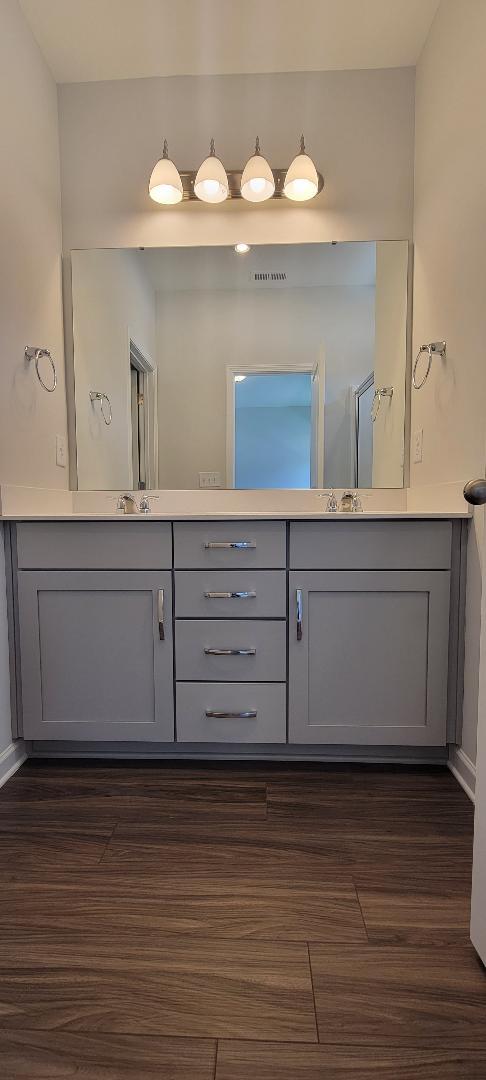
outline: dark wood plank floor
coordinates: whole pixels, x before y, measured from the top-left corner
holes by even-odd
[[[28,762],[0,792],[0,1075],[3,1080],[80,1077],[84,1080],[244,1080],[486,1080],[486,974],[470,945],[468,932],[473,810],[463,791],[446,769],[364,766],[115,764]]]

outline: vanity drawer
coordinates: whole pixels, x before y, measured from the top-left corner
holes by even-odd
[[[284,521],[268,522],[243,520],[238,521],[188,522],[174,522],[174,564],[176,568],[192,569],[205,568],[223,569],[244,568],[286,568],[286,529]]]
[[[180,620],[176,622],[176,679],[187,681],[200,680],[241,682],[246,681],[284,681],[286,677],[286,622],[273,621],[235,620]]]
[[[198,617],[279,618],[286,618],[286,575],[284,570],[256,571],[243,570],[225,571],[177,571],[175,577],[175,613],[178,618]]]
[[[97,522],[81,521],[20,523],[17,527],[17,556],[19,569],[105,569],[109,570],[128,569],[170,569],[172,565],[172,543],[170,523],[122,519],[112,522]]]
[[[178,742],[235,743],[286,743],[286,686],[282,684],[251,683],[241,684],[233,683],[225,684],[211,683],[179,683],[176,688],[176,738]]]
[[[293,522],[290,527],[290,565],[292,569],[351,570],[410,570],[449,569],[451,564],[451,544],[452,530],[450,521],[367,521],[357,516],[348,521],[337,520]]]

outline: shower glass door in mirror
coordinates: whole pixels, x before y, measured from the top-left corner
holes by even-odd
[[[241,256],[231,247],[72,251],[72,278],[77,484],[80,489],[165,488],[256,488],[398,487],[403,486],[406,402],[409,243],[405,241],[257,246]]]

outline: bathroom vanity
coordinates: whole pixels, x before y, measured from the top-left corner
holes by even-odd
[[[43,496],[27,495],[37,512],[9,514],[14,715],[31,752],[236,756],[444,758],[460,734],[465,531],[467,510],[460,493],[457,513],[409,513],[406,486],[410,379],[410,246],[405,240],[368,242],[254,245],[243,262],[232,246],[72,251],[70,261],[68,343],[74,385],[70,491],[61,496],[72,512],[50,517]],[[337,500],[323,489],[335,486],[349,491]]]
[[[14,679],[18,730],[38,753],[62,749],[74,751],[220,755],[233,754],[320,756],[355,753],[438,756],[457,738],[460,719],[462,653],[463,556],[467,523],[459,518],[363,515],[327,515],[312,520],[232,518],[213,520],[107,519],[25,520],[10,524]]]

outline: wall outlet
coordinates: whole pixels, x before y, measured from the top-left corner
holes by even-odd
[[[56,465],[63,468],[67,467],[67,441],[65,436],[57,435],[56,438]]]
[[[413,463],[421,463],[423,459],[423,429],[418,429],[414,432],[413,439]]]
[[[221,473],[216,471],[208,471],[206,472],[199,472],[199,488],[221,488]]]

